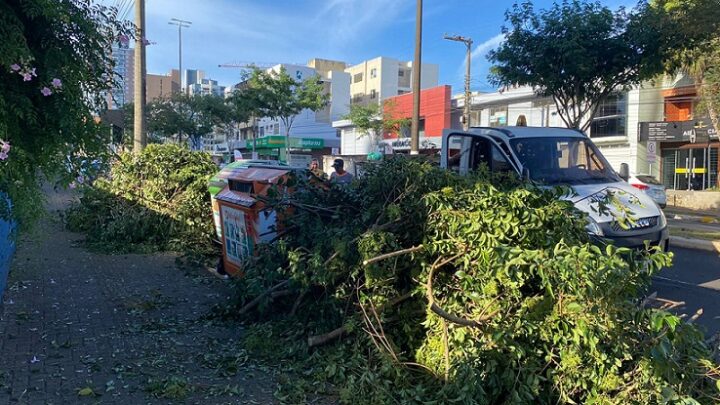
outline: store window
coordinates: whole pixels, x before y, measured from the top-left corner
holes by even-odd
[[[279,134],[280,132],[279,128],[279,124],[277,122],[275,125],[274,123],[273,133],[275,134]]]
[[[507,126],[508,106],[498,106],[496,107],[490,107],[489,111],[490,117],[489,123],[490,127]]]
[[[357,83],[362,81],[363,79],[363,73],[358,73],[354,75],[353,79],[353,83]]]
[[[590,130],[590,134],[592,138],[616,136],[626,136],[627,102],[627,98],[625,93],[618,93],[610,96],[600,104],[595,117],[592,121]]]

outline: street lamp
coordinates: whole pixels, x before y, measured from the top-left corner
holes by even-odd
[[[185,93],[185,88],[183,85],[182,57],[182,28],[189,28],[192,23],[193,22],[172,18],[170,22],[167,23],[170,25],[175,25],[178,27],[179,49],[179,67],[180,83],[181,91]]]
[[[470,83],[471,73],[471,66],[472,46],[473,42],[471,38],[460,36],[459,35],[451,36],[445,35],[444,39],[452,41],[461,42],[465,44],[467,48],[467,53],[465,81],[465,96],[464,117],[463,130],[468,130],[470,126],[471,97]]]

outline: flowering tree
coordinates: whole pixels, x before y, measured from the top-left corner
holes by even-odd
[[[85,162],[102,152],[106,143],[95,117],[105,106],[104,93],[115,84],[111,51],[113,44],[129,40],[131,24],[117,22],[117,10],[81,0],[0,0],[0,79],[0,192],[8,194],[14,203],[13,215],[23,225],[29,225],[42,207],[37,202],[40,195],[40,172],[47,178],[62,176],[66,183],[77,177],[73,170],[80,155]],[[1,210],[0,215],[9,216],[8,210]]]

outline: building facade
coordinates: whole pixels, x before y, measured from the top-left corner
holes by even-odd
[[[128,103],[132,103],[134,99],[134,49],[125,44],[120,45],[112,48],[112,58],[115,64],[114,68],[115,78],[117,81],[115,88],[107,94],[108,109],[119,109]]]
[[[146,98],[147,102],[150,102],[169,97],[173,94],[180,91],[179,75],[178,70],[174,69],[171,72],[165,75],[153,74],[146,74]]]
[[[627,163],[632,174],[648,174],[663,182],[668,188],[691,189],[705,189],[717,183],[717,134],[708,126],[709,120],[694,116],[693,112],[697,102],[694,84],[688,78],[680,76],[646,83],[626,91],[619,91],[606,99],[600,106],[589,127],[588,134],[614,168],[618,170],[621,163]],[[471,121],[472,126],[494,127],[515,125],[521,115],[525,117],[529,126],[566,127],[551,98],[538,97],[532,88],[520,87],[492,93],[473,93]],[[458,95],[458,106],[464,106],[464,100]]]
[[[379,57],[349,67],[344,70],[351,76],[350,94],[352,104],[360,104],[379,103],[385,99],[412,92],[412,62],[404,61],[386,57]],[[421,73],[421,89],[425,89],[438,86],[439,66],[435,64],[422,64]]]
[[[461,112],[457,108],[451,94],[451,86],[444,85],[422,90],[421,94],[420,113],[420,149],[430,152],[439,150],[441,146],[442,133],[444,129],[451,128],[460,129],[462,126],[460,120]],[[349,120],[339,120],[332,124],[341,131],[341,155],[365,155],[371,152],[377,151],[398,153],[409,152],[410,148],[409,137],[409,127],[402,127],[399,133],[385,132],[377,144],[371,135],[360,132]],[[408,119],[412,117],[413,103],[412,93],[406,93],[401,95],[388,98],[383,103],[384,115],[393,119]]]

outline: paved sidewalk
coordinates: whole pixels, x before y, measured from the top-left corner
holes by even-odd
[[[208,317],[213,305],[229,300],[230,290],[227,284],[199,271],[185,272],[176,268],[174,255],[107,255],[92,253],[81,247],[82,236],[64,231],[55,214],[38,226],[37,233],[21,240],[14,260],[4,304],[0,309],[0,404],[59,404],[92,403],[115,404],[178,403],[216,404],[243,403],[264,404],[273,403],[274,380],[268,374],[253,366],[238,343],[241,330],[237,324],[219,322]],[[62,208],[68,196],[49,192],[51,210]]]

